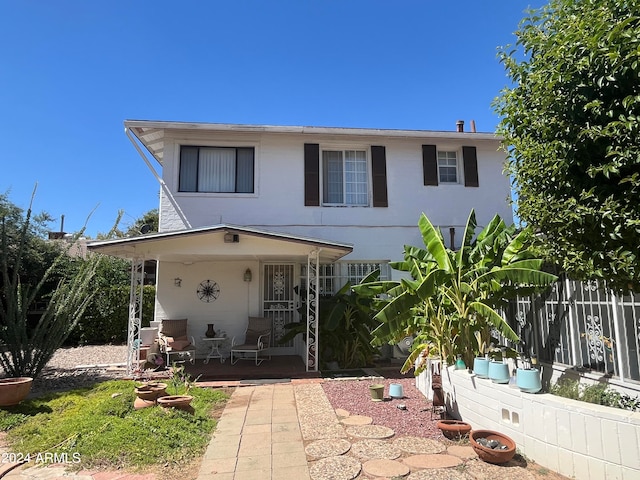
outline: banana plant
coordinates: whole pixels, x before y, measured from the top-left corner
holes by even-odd
[[[475,356],[482,354],[492,341],[491,330],[495,329],[508,341],[517,343],[520,339],[498,311],[517,295],[527,295],[544,289],[557,280],[556,276],[542,271],[543,261],[536,257],[531,246],[533,237],[529,227],[519,231],[513,225],[508,226],[497,214],[476,237],[477,222],[473,209],[468,217],[460,250],[454,251],[446,247],[441,233],[423,213],[417,223],[425,247],[404,246],[404,260],[390,264],[393,269],[403,272],[409,277],[396,281],[379,281],[361,284],[352,288],[355,292],[375,298],[376,320],[379,324],[373,332],[372,345],[395,343],[407,335],[415,336],[413,348],[402,370],[407,371],[414,366],[416,375],[424,368],[426,356],[438,356],[451,365],[459,354],[467,365],[471,365]]]

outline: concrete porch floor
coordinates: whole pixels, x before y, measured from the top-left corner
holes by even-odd
[[[294,355],[274,356],[269,360],[264,360],[261,364],[256,366],[254,360],[240,360],[233,366],[227,358],[223,363],[218,359],[211,359],[207,365],[200,359],[196,360],[195,364],[185,363],[185,371],[195,379],[199,377],[198,382],[218,382],[234,384],[241,382],[250,382],[254,380],[285,379],[306,379],[321,378],[321,372],[307,372],[301,357]]]

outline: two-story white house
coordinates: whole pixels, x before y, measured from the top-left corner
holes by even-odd
[[[312,371],[318,367],[315,355],[317,305],[309,301],[307,343],[300,338],[286,346],[277,344],[286,324],[298,320],[296,286],[314,295],[338,290],[348,279],[355,283],[376,267],[381,269],[383,279],[394,277],[387,263],[402,259],[404,244],[423,246],[417,223],[422,211],[441,229],[448,245],[459,245],[462,230],[472,207],[480,224],[486,224],[496,213],[511,220],[510,181],[503,173],[504,153],[500,151],[500,139],[493,133],[464,132],[461,121],[453,131],[396,130],[136,121],[125,121],[127,135],[160,184],[159,233],[132,238],[90,243],[89,249],[133,260],[131,320],[134,332],[139,319],[136,276],[144,259],[158,261],[155,318],[189,318],[190,334],[201,338],[210,322],[230,336],[243,334],[249,315],[273,318],[273,354],[299,354]]]

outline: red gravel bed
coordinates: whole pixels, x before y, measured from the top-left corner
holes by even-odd
[[[444,438],[440,430],[435,425],[440,418],[438,414],[431,415],[431,402],[416,388],[414,376],[409,378],[349,380],[328,380],[322,383],[323,389],[333,408],[346,410],[352,415],[362,415],[372,417],[374,425],[381,425],[394,429],[396,437],[403,436],[415,436],[443,440]],[[384,401],[372,402],[369,386],[373,384],[385,384]],[[404,398],[397,399],[389,397],[389,387],[391,383],[401,384],[403,388]],[[406,409],[397,408],[403,405]]]

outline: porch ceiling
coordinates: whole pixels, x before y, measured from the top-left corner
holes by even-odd
[[[347,244],[331,242],[324,240],[229,225],[215,225],[217,226],[151,234],[121,239],[91,242],[86,247],[91,251],[127,259],[152,260],[183,263],[207,261],[270,260],[306,261],[310,252],[318,249],[321,262],[330,263],[335,261],[351,252],[353,247]]]

